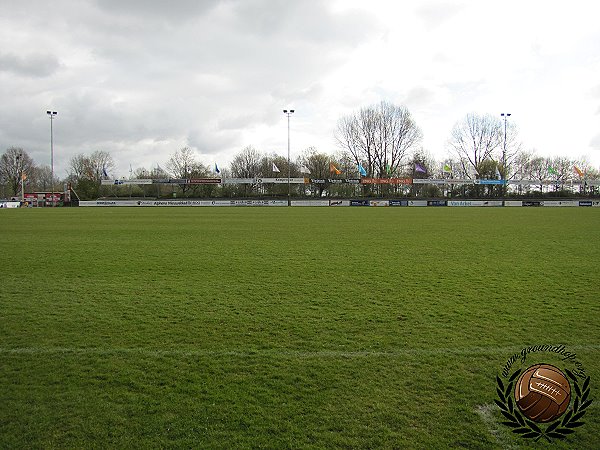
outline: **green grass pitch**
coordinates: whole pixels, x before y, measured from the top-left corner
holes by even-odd
[[[0,448],[332,448],[547,448],[548,442],[526,440],[510,432],[496,405],[496,379],[510,355],[529,345],[562,344],[574,352],[591,377],[592,399],[600,393],[600,208],[67,208],[0,211]],[[600,434],[600,409],[593,402],[581,428],[553,448],[597,448]]]

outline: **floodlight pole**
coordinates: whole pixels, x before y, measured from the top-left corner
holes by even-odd
[[[52,206],[55,207],[54,188],[54,161],[53,138],[53,120],[57,114],[57,111],[46,111],[50,119],[50,127],[51,161],[51,180],[52,202]]]
[[[290,116],[296,111],[292,109],[289,110],[285,109],[284,108],[283,113],[287,115],[287,122],[288,140],[287,147],[288,155],[287,159],[288,165],[288,206],[291,206],[291,199],[290,176],[290,169],[291,171],[290,164]]]
[[[501,117],[505,118],[504,119],[504,136],[503,149],[502,160],[504,175],[504,193],[506,196],[507,192],[507,176],[506,157],[506,153],[507,131],[507,118],[512,115],[510,114],[512,113],[501,113]]]

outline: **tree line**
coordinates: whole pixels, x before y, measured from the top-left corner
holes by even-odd
[[[551,158],[537,155],[534,150],[524,150],[519,140],[516,125],[489,114],[468,114],[453,126],[447,144],[447,157],[438,161],[422,147],[422,131],[407,108],[382,101],[340,118],[333,133],[339,150],[331,155],[309,146],[293,162],[281,155],[264,153],[252,146],[246,146],[234,156],[229,166],[205,165],[189,146],[175,150],[163,166],[130,168],[129,179],[183,179],[213,177],[245,178],[308,177],[314,179],[359,178],[363,177],[392,178],[524,179],[536,181],[531,185],[513,187],[472,185],[454,186],[424,185],[361,185],[326,183],[293,186],[292,196],[426,196],[430,197],[453,196],[497,197],[511,195],[548,195],[557,196],[578,194],[597,195],[596,188],[583,186],[580,193],[569,189],[569,182],[600,178],[600,173],[584,159],[561,156]],[[115,164],[111,154],[102,150],[74,155],[69,161],[68,176],[63,180],[51,177],[50,166],[37,166],[24,149],[10,146],[0,158],[0,181],[3,197],[16,196],[20,191],[22,181],[26,192],[59,190],[68,183],[81,199],[93,199],[104,196],[250,197],[255,196],[287,196],[287,186],[263,184],[196,185],[185,184],[170,186],[151,185],[135,186],[101,186],[102,178],[115,178]]]

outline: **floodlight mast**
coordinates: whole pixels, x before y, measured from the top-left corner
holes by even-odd
[[[54,189],[54,161],[53,138],[53,120],[57,114],[57,112],[48,110],[46,112],[50,119],[50,136],[51,158],[51,183],[52,207],[56,206],[55,204]]]
[[[291,171],[290,164],[290,116],[296,111],[292,109],[288,110],[284,108],[283,113],[287,115],[287,125],[288,137],[287,150],[288,154],[287,158],[288,166],[288,183],[287,181],[288,187],[288,206],[291,206],[291,199],[290,176],[290,169]]]
[[[504,119],[504,140],[503,147],[502,162],[504,174],[504,195],[508,194],[507,193],[507,178],[506,155],[507,132],[507,118],[511,116],[511,113],[501,113],[501,117],[505,118]]]

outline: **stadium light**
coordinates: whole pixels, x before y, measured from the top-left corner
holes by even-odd
[[[50,139],[51,149],[51,180],[52,202],[52,206],[55,207],[54,190],[54,162],[53,139],[53,120],[57,114],[57,112],[48,110],[46,112],[50,119],[50,135],[51,141]]]
[[[287,121],[288,139],[288,143],[287,147],[288,153],[288,184],[288,206],[291,206],[291,200],[290,177],[290,116],[296,111],[292,109],[288,110],[284,108],[283,113],[287,115]]]

